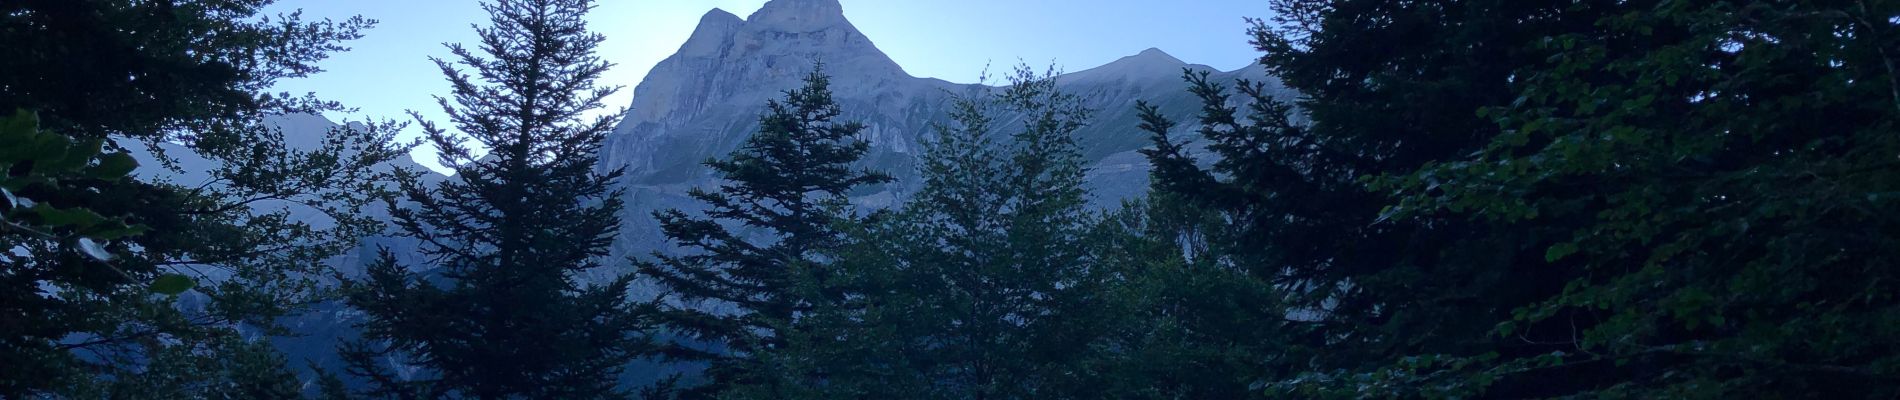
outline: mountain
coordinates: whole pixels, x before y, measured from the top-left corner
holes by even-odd
[[[622,229],[611,258],[644,257],[655,251],[671,251],[651,213],[675,207],[692,213],[703,208],[684,194],[691,188],[718,184],[701,162],[730,153],[755,130],[766,103],[801,85],[801,78],[819,61],[832,77],[834,96],[848,119],[866,123],[865,137],[873,145],[865,166],[895,175],[897,182],[853,193],[855,203],[868,207],[894,206],[917,188],[918,176],[914,168],[931,123],[945,122],[951,95],[999,90],[992,86],[954,83],[909,75],[846,19],[837,0],[772,0],[744,19],[717,8],[702,16],[692,35],[674,54],[655,65],[634,90],[628,114],[607,139],[601,151],[603,169],[625,168],[626,174],[619,184],[626,194]],[[1273,83],[1257,65],[1225,72],[1179,60],[1159,49],[1151,48],[1107,64],[1057,77],[1058,85],[1098,112],[1078,139],[1091,169],[1087,178],[1095,206],[1107,208],[1147,192],[1149,163],[1136,151],[1149,145],[1149,134],[1138,129],[1135,102],[1144,99],[1180,119],[1187,119],[1200,108],[1181,80],[1183,70],[1209,71],[1219,82],[1246,79]],[[336,339],[355,336],[350,323],[359,317],[352,310],[328,303],[313,313],[284,322],[305,336],[275,340],[298,364],[308,361],[336,372],[341,366],[333,352]],[[355,271],[382,245],[400,252],[415,249],[411,240],[378,236],[332,262],[345,271]],[[275,121],[293,142],[317,137],[337,125],[316,116],[285,116]],[[672,370],[673,366],[637,365],[628,370],[629,383],[646,383]],[[582,279],[597,280],[631,272],[629,267],[614,265]],[[640,284],[635,296],[646,299],[655,288]],[[997,117],[998,126],[1013,126],[1013,115]],[[1192,138],[1191,129],[1185,127],[1179,137]],[[416,168],[410,160],[399,160],[404,167]]]
[[[684,195],[689,188],[716,185],[703,161],[732,152],[754,129],[766,102],[801,84],[800,79],[818,62],[832,78],[834,97],[848,119],[866,123],[865,139],[873,146],[865,166],[895,175],[897,182],[853,194],[857,204],[873,207],[895,205],[916,187],[915,163],[932,123],[945,121],[950,96],[999,89],[994,87],[910,76],[846,19],[837,0],[772,0],[745,19],[717,8],[704,15],[687,41],[673,55],[659,62],[635,88],[629,112],[602,148],[603,169],[626,168],[627,175],[622,183],[628,194],[622,234],[614,250],[621,255],[644,256],[647,252],[668,250],[651,212],[672,208],[694,211],[700,207]],[[1148,164],[1135,150],[1149,145],[1149,135],[1139,130],[1134,105],[1137,100],[1147,100],[1184,119],[1199,108],[1180,79],[1183,69],[1208,71],[1221,81],[1241,79],[1269,81],[1261,67],[1222,72],[1207,66],[1187,63],[1153,47],[1105,65],[1058,76],[1058,84],[1065,90],[1083,97],[1097,111],[1095,120],[1078,140],[1092,168],[1089,178],[1095,205],[1107,207],[1146,192]]]
[[[947,81],[912,78],[874,46],[872,42],[847,21],[835,0],[782,0],[769,2],[744,20],[717,8],[706,14],[678,52],[655,65],[637,87],[626,119],[618,126],[602,153],[604,165],[628,167],[630,181],[642,184],[700,182],[708,173],[698,165],[704,158],[735,148],[755,126],[756,118],[766,100],[779,97],[780,91],[795,88],[814,62],[823,62],[827,71],[837,77],[834,88],[840,95],[841,106],[852,116],[870,125],[867,136],[877,147],[909,152],[915,147],[913,123],[929,120],[942,91],[958,89]]]

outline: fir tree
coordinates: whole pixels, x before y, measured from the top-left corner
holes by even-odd
[[[1297,109],[1251,84],[1239,85],[1240,98],[1194,74],[1189,86],[1204,102],[1199,134],[1218,159],[1203,170],[1151,106],[1143,109],[1158,146],[1149,152],[1161,190],[1220,216],[1238,246],[1226,257],[1275,289],[1270,301],[1284,301],[1286,321],[1260,327],[1286,342],[1255,357],[1267,361],[1251,378],[1268,395],[1317,398],[1719,398],[1752,397],[1888,398],[1894,396],[1895,310],[1892,201],[1895,105],[1893,3],[1849,1],[1793,2],[1347,1],[1279,0],[1273,25],[1262,22],[1252,31],[1266,69],[1302,96]]]
[[[252,333],[284,334],[276,321],[328,296],[320,281],[331,274],[325,259],[341,253],[381,226],[356,211],[379,198],[386,175],[376,167],[407,150],[391,143],[387,126],[333,130],[314,148],[296,148],[263,122],[270,114],[342,110],[336,103],[262,91],[278,81],[322,72],[315,64],[372,25],[373,20],[307,21],[295,15],[263,16],[268,1],[33,0],[0,2],[0,84],[0,112],[10,115],[23,108],[39,118],[8,118],[0,147],[5,203],[0,205],[0,249],[0,322],[0,398],[276,396],[287,392],[264,390],[229,393],[232,388],[278,389],[295,382],[268,346],[250,342]],[[211,161],[206,182],[160,178],[181,171],[172,161],[184,151]],[[142,147],[158,162],[140,166],[129,154]],[[262,329],[239,333],[239,324]]]
[[[970,99],[954,114],[956,125],[942,127],[922,161],[924,187],[904,211],[909,224],[902,233],[905,258],[895,265],[916,281],[939,283],[918,288],[924,309],[912,316],[888,315],[888,323],[922,323],[940,345],[924,352],[937,360],[922,372],[939,380],[940,390],[954,398],[1031,398],[1049,395],[1071,359],[1087,350],[1088,297],[1097,292],[1090,263],[1082,242],[1090,220],[1083,180],[1085,170],[1075,138],[1092,114],[1074,95],[1058,90],[1053,73],[1038,74],[1023,65],[1010,78],[1010,84],[992,99]],[[986,112],[1015,117],[1020,126],[999,126]],[[988,137],[1005,132],[1009,140],[997,144]]]
[[[1251,249],[1234,249],[1233,231],[1219,213],[1180,200],[1170,193],[1157,190],[1141,201],[1131,201],[1092,229],[1087,251],[1114,277],[1103,287],[1107,293],[1097,305],[1104,316],[1097,351],[1090,352],[1085,362],[1089,385],[1066,388],[1071,396],[1165,399],[1186,398],[1247,398],[1260,394],[1252,379],[1268,368],[1283,365],[1261,355],[1274,354],[1285,347],[1286,315],[1279,287],[1249,274],[1233,256]]]
[[[782,347],[790,324],[816,300],[795,291],[793,275],[828,275],[829,261],[821,255],[842,243],[838,225],[860,218],[851,210],[847,195],[855,188],[887,182],[888,175],[854,168],[870,147],[857,136],[866,126],[853,122],[838,122],[841,109],[831,98],[830,79],[818,65],[805,78],[803,87],[785,92],[785,99],[769,101],[758,130],[727,158],[705,163],[727,182],[712,190],[694,189],[689,195],[709,206],[704,216],[692,216],[676,209],[655,213],[667,237],[687,250],[683,255],[653,254],[653,260],[640,263],[640,272],[660,283],[668,292],[655,300],[661,311],[657,314],[666,327],[688,339],[718,346],[708,349],[684,342],[668,346],[663,353],[672,359],[711,362],[706,374],[712,384],[687,390],[685,396],[711,395],[739,384],[765,388],[769,392],[791,389],[773,378],[776,370],[752,355]],[[745,235],[733,230],[740,226],[755,230],[756,235]]]
[[[1471,55],[1429,54],[1435,61],[1392,72],[1354,58],[1360,52],[1337,47],[1314,48],[1322,57],[1291,59],[1272,53],[1262,61],[1279,80],[1308,98],[1295,106],[1260,82],[1242,81],[1230,88],[1210,80],[1205,72],[1185,72],[1188,89],[1203,102],[1194,130],[1214,159],[1206,169],[1175,136],[1174,123],[1147,104],[1140,105],[1144,128],[1155,134],[1155,147],[1144,151],[1152,161],[1158,191],[1219,216],[1232,243],[1220,257],[1254,281],[1273,285],[1259,302],[1284,316],[1256,328],[1280,345],[1253,348],[1264,352],[1254,358],[1277,361],[1234,371],[1231,381],[1312,383],[1341,377],[1341,371],[1370,371],[1406,355],[1481,352],[1491,347],[1465,338],[1484,336],[1500,309],[1514,301],[1512,289],[1548,285],[1526,270],[1508,268],[1514,248],[1467,220],[1390,220],[1379,215],[1393,200],[1390,192],[1370,190],[1361,178],[1396,171],[1407,171],[1432,161],[1468,153],[1478,145],[1472,136],[1496,128],[1451,115],[1470,115],[1475,105],[1507,99],[1496,65],[1519,61],[1493,42],[1475,42]],[[1309,16],[1317,2],[1279,2],[1277,7],[1289,21]],[[1379,44],[1377,52],[1399,52],[1411,45]],[[1293,390],[1278,394],[1297,397],[1317,395]],[[1258,291],[1257,285],[1235,285],[1235,289]],[[1456,91],[1424,89],[1432,87],[1461,87]],[[1233,299],[1233,292],[1209,296]],[[1454,52],[1449,46],[1431,52]]]
[[[1490,76],[1491,82],[1509,82],[1510,100],[1481,104],[1465,116],[1489,126],[1479,148],[1453,159],[1375,177],[1372,187],[1401,194],[1389,212],[1393,219],[1480,221],[1517,250],[1517,269],[1537,271],[1536,286],[1508,280],[1495,291],[1509,295],[1509,315],[1471,323],[1490,326],[1498,344],[1494,353],[1463,354],[1414,367],[1423,375],[1468,364],[1482,365],[1443,380],[1401,375],[1427,385],[1445,382],[1502,396],[1729,398],[1892,398],[1900,395],[1900,349],[1900,283],[1900,220],[1894,219],[1899,176],[1900,81],[1895,72],[1899,2],[1849,1],[1796,2],[1713,1],[1636,3],[1597,2],[1511,4],[1501,15],[1553,16],[1511,25],[1537,34],[1492,34],[1481,41],[1511,43],[1524,60]],[[1278,46],[1263,32],[1269,53],[1292,59],[1305,57]],[[1326,19],[1362,17],[1337,13]],[[1411,12],[1373,8],[1367,12]]]
[[[582,16],[594,6],[590,0],[500,0],[483,4],[492,25],[476,29],[484,57],[460,45],[448,46],[457,62],[435,60],[453,86],[453,100],[438,98],[459,135],[422,121],[429,140],[442,150],[442,163],[455,167],[455,179],[430,188],[412,179],[403,185],[411,206],[391,205],[394,220],[406,235],[422,240],[433,268],[416,275],[386,252],[354,286],[348,302],[369,316],[363,324],[365,340],[345,347],[352,371],[373,381],[372,394],[399,396],[498,398],[612,398],[626,394],[616,383],[622,368],[642,351],[645,327],[626,296],[631,274],[600,285],[577,282],[578,273],[599,268],[619,224],[620,192],[609,188],[620,171],[597,172],[597,150],[620,114],[588,117],[615,88],[595,86],[594,82],[610,65],[593,54],[602,37],[587,30]],[[414,376],[398,376],[380,367],[387,355],[425,370]],[[479,159],[467,138],[490,152]]]
[[[761,355],[784,366],[783,373],[808,391],[793,394],[807,398],[1024,398],[1059,396],[1077,385],[1075,371],[1104,319],[1095,305],[1103,283],[1083,245],[1092,217],[1086,208],[1082,161],[1074,138],[1091,113],[1074,96],[1059,91],[1051,74],[1036,74],[1025,67],[1018,70],[1001,94],[980,94],[955,100],[951,123],[940,125],[921,162],[923,188],[901,211],[855,230],[838,256],[836,275],[823,280],[801,276],[800,287],[844,292],[843,300],[817,304],[812,317],[802,319],[788,347]],[[1002,117],[1022,125],[1013,127],[995,122]]]

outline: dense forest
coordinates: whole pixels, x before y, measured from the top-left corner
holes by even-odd
[[[269,92],[276,82],[322,73],[319,62],[373,31],[373,19],[315,20],[263,12],[270,0],[0,0],[0,11],[0,339],[0,399],[569,398],[1029,399],[1900,398],[1900,46],[1900,0],[1264,0],[1245,37],[1206,39],[1252,43],[1271,82],[1218,82],[1202,71],[1183,70],[1179,89],[1200,101],[1191,115],[1138,104],[1152,181],[1146,196],[1106,209],[1090,206],[1081,145],[1097,115],[1049,71],[1017,66],[997,90],[953,95],[948,116],[930,125],[911,194],[888,207],[853,204],[851,192],[898,177],[865,164],[867,125],[845,117],[823,63],[793,66],[805,80],[764,105],[739,150],[703,164],[721,183],[690,192],[704,208],[653,213],[672,251],[611,257],[625,194],[611,183],[629,171],[600,163],[601,143],[621,116],[601,103],[621,88],[596,82],[611,65],[595,53],[603,38],[585,25],[594,0],[486,0],[476,43],[448,45],[441,122],[418,115],[333,129],[310,147],[263,122],[270,115],[348,110],[316,96]],[[347,366],[327,369],[283,354],[267,338],[299,334],[283,319],[328,304],[361,314],[357,337],[332,344]],[[400,131],[419,130],[455,174],[436,181],[387,164],[420,143],[396,140]],[[414,240],[346,270],[329,262],[375,234]],[[187,170],[166,149],[215,161],[212,170]],[[657,365],[669,367],[660,379],[627,379]],[[660,287],[657,296],[634,295],[633,285]]]

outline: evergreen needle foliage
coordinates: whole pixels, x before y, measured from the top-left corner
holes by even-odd
[[[1895,19],[1900,5],[1876,1],[1430,1],[1424,2],[1277,0],[1275,21],[1259,21],[1253,32],[1266,69],[1303,97],[1292,105],[1244,82],[1238,97],[1199,74],[1189,74],[1190,89],[1205,101],[1198,134],[1217,159],[1204,170],[1156,108],[1143,108],[1157,147],[1149,151],[1161,192],[1223,216],[1253,279],[1272,284],[1289,320],[1260,327],[1284,343],[1257,356],[1271,362],[1250,378],[1264,395],[1314,398],[1890,398],[1899,393],[1896,333],[1894,187],[1896,137]]]
[[[777,377],[779,366],[763,364],[756,354],[783,347],[794,319],[821,300],[795,289],[794,276],[828,277],[833,267],[825,254],[842,244],[839,226],[861,218],[850,208],[847,195],[854,188],[888,182],[889,176],[853,167],[870,146],[857,136],[865,127],[860,123],[835,121],[843,111],[833,102],[829,79],[819,64],[805,78],[803,87],[785,92],[785,99],[768,101],[766,113],[759,117],[759,129],[728,157],[705,163],[727,182],[712,190],[695,189],[689,194],[710,207],[702,217],[675,210],[655,212],[667,237],[687,251],[682,255],[654,254],[650,261],[639,261],[640,274],[650,277],[668,291],[654,301],[659,319],[669,330],[692,341],[668,345],[661,354],[674,360],[710,361],[706,376],[715,383],[686,391],[685,397],[717,395],[736,385],[761,385],[774,392],[793,389]]]
[[[589,0],[500,0],[483,4],[491,16],[490,25],[476,30],[481,41],[476,50],[449,44],[456,61],[435,60],[452,85],[452,98],[438,98],[458,135],[425,120],[421,123],[430,141],[442,150],[442,164],[454,166],[455,177],[434,187],[413,179],[404,182],[405,202],[390,204],[395,224],[407,235],[423,241],[427,266],[404,266],[387,250],[350,289],[349,304],[365,312],[364,340],[344,347],[353,372],[372,382],[367,394],[392,397],[547,398],[616,398],[626,394],[617,381],[623,367],[644,350],[647,326],[626,296],[632,277],[627,274],[600,285],[583,283],[580,274],[598,268],[618,229],[621,192],[610,187],[620,171],[596,172],[600,142],[621,115],[587,116],[618,88],[596,86],[594,82],[609,65],[593,53],[603,37],[587,30],[583,17],[594,5]],[[384,368],[392,361],[421,369],[414,373]],[[471,138],[488,154],[478,159]]]
[[[923,189],[901,209],[846,227],[844,245],[826,254],[833,262],[825,275],[795,273],[792,286],[813,300],[811,309],[793,322],[783,346],[757,352],[753,357],[774,366],[777,379],[797,384],[774,386],[738,384],[729,398],[1026,398],[1071,396],[1087,379],[1070,374],[1088,355],[1103,315],[1097,314],[1105,276],[1081,245],[1095,217],[1086,208],[1082,163],[1075,136],[1091,113],[1075,96],[1058,90],[1052,73],[1039,74],[1023,66],[998,93],[981,93],[956,99],[950,123],[938,125],[922,161]]]
[[[1273,0],[1249,33],[1269,79],[1236,81],[1190,67],[1182,74],[1195,111],[1142,102],[1133,108],[1148,136],[1149,196],[1108,211],[1091,210],[1086,146],[1096,133],[1088,96],[1053,73],[1017,68],[1004,87],[968,86],[924,136],[915,193],[892,191],[900,206],[870,211],[850,198],[893,179],[859,166],[872,150],[863,124],[846,121],[822,64],[766,108],[739,150],[705,163],[721,181],[689,192],[706,210],[654,212],[673,249],[630,260],[637,271],[598,283],[622,220],[621,170],[599,166],[601,143],[621,114],[594,115],[615,88],[593,83],[609,65],[593,53],[603,39],[582,22],[592,0],[491,0],[478,46],[449,45],[455,60],[434,60],[450,83],[447,126],[419,124],[456,175],[438,184],[378,165],[402,153],[389,123],[332,131],[318,148],[295,148],[262,122],[269,113],[341,111],[336,103],[259,91],[281,78],[301,77],[372,21],[304,22],[295,15],[257,17],[268,1],[0,0],[0,125],[0,371],[0,398],[407,398],[1051,399],[1900,398],[1900,0]],[[283,355],[248,332],[288,333],[274,321],[326,298],[327,261],[381,225],[359,207],[381,199],[400,232],[423,243],[416,255],[384,250],[363,276],[345,277],[346,303],[363,313],[362,338],[340,347],[355,383],[330,370],[300,380]],[[646,356],[705,370],[637,389],[623,386],[627,365]],[[165,148],[213,160],[210,182],[172,182],[147,172],[182,172]],[[636,277],[660,290],[654,299],[628,299]],[[137,146],[154,153],[159,165],[138,165]],[[287,207],[318,211],[322,218],[298,219]]]
[[[321,72],[314,64],[358,36],[373,20],[305,21],[295,14],[268,16],[260,12],[270,1],[21,0],[0,4],[0,110],[9,116],[0,135],[0,192],[6,197],[0,215],[0,359],[0,398],[281,398],[298,396],[298,383],[283,357],[256,339],[288,333],[277,321],[329,296],[321,282],[333,273],[325,262],[381,227],[359,210],[386,193],[387,170],[378,166],[407,150],[391,142],[388,123],[331,131],[314,146],[297,146],[264,122],[270,115],[341,110],[334,102],[262,92],[275,82]],[[202,160],[188,172],[177,161],[188,157]],[[142,150],[148,154],[142,164],[133,155]]]

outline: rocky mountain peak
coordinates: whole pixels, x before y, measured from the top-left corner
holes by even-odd
[[[774,0],[767,3],[746,19],[748,23],[762,29],[769,29],[784,32],[808,32],[822,30],[840,25],[849,25],[844,16],[842,7],[837,0]]]
[[[831,89],[844,114],[841,120],[861,122],[868,127],[861,135],[873,146],[866,165],[902,174],[910,172],[933,123],[944,119],[947,93],[977,93],[990,88],[915,77],[905,72],[847,19],[838,0],[770,0],[744,19],[722,10],[708,11],[681,50],[654,66],[635,88],[629,112],[608,138],[601,152],[603,168],[627,168],[624,181],[654,198],[628,204],[636,208],[662,204],[693,205],[679,194],[686,188],[714,181],[701,162],[735,150],[757,127],[757,119],[767,102],[781,97],[784,90],[795,89],[818,61],[832,77]],[[1192,111],[1193,101],[1184,100],[1179,79],[1182,69],[1212,70],[1207,66],[1191,65],[1159,49],[1150,48],[1099,67],[1058,77],[1064,89],[1090,99],[1088,106],[1102,111],[1100,127],[1081,139],[1087,157],[1095,159],[1125,152],[1121,159],[1141,161],[1133,150],[1149,144],[1148,135],[1136,128],[1133,100],[1168,98],[1153,102]],[[1116,171],[1131,180],[1146,179],[1132,161]],[[1129,184],[1127,193],[1138,193],[1145,184]],[[898,189],[880,194],[887,200],[894,199]]]
[[[617,128],[603,157],[607,165],[629,166],[636,178],[661,172],[676,163],[694,171],[704,155],[681,163],[665,151],[681,141],[716,147],[729,146],[735,138],[706,136],[704,121],[718,121],[722,125],[711,129],[736,129],[753,119],[766,101],[780,96],[783,90],[795,88],[816,63],[822,62],[833,79],[831,88],[842,98],[883,98],[876,104],[907,104],[895,100],[917,93],[936,93],[934,84],[913,79],[846,19],[838,0],[771,0],[745,19],[714,8],[702,17],[694,32],[675,54],[655,65],[634,89],[634,98],[626,117]]]
[[[1120,79],[1136,77],[1162,76],[1167,77],[1178,76],[1180,69],[1191,65],[1157,48],[1150,47],[1134,55],[1126,56],[1101,66],[1065,75],[1063,79],[1069,81],[1082,81]]]
[[[724,10],[713,9],[702,17],[694,32],[676,53],[657,64],[635,89],[635,100],[627,123],[636,124],[692,115],[708,107],[719,105],[730,99],[752,100],[759,95],[770,95],[791,86],[818,60],[826,63],[835,76],[883,78],[907,75],[844,18],[842,8],[836,0],[772,0],[744,20]],[[850,86],[854,83],[840,80],[838,86]]]
[[[693,32],[674,57],[689,56],[705,56],[717,52],[745,22],[736,15],[718,8],[714,8],[703,15]]]
[[[1122,61],[1130,61],[1160,63],[1164,63],[1174,65],[1185,65],[1185,62],[1157,48],[1150,47],[1133,56],[1123,58]]]

